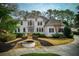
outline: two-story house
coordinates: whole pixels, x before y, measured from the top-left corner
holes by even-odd
[[[22,20],[24,19],[20,20],[21,22],[21,26],[18,28],[16,30],[17,33],[26,33],[26,34],[30,32],[37,33],[42,33],[46,35],[47,36],[51,36],[51,34],[60,33],[62,33],[64,27],[63,23],[59,20],[51,19],[52,20],[45,18],[47,17],[41,16],[40,16],[36,18],[32,17],[26,17],[28,18],[26,20]]]

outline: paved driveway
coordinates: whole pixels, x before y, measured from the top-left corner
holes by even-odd
[[[78,47],[79,43],[79,36],[74,36],[75,40],[72,42],[68,44],[65,45],[53,46],[48,47],[50,46],[46,47],[38,48],[27,48],[13,49],[6,52],[0,53],[0,56],[17,56],[28,53],[44,53],[42,52],[47,53],[54,53],[64,56],[78,56],[79,54],[79,45]]]

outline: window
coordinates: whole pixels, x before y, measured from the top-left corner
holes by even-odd
[[[39,24],[37,25],[42,25],[42,21],[37,23]]]
[[[20,32],[20,29],[18,27],[18,32]]]
[[[28,25],[30,26],[34,24],[33,23],[30,19],[30,21],[28,21]]]
[[[37,31],[38,33],[38,29],[37,27]]]
[[[23,21],[21,21],[21,25],[23,25]]]
[[[42,27],[42,31],[43,33],[43,29]]]
[[[57,32],[63,32],[63,28],[59,28],[59,31]]]
[[[40,25],[42,25],[42,22],[40,22]]]
[[[54,28],[49,28],[49,32],[54,32]]]
[[[41,32],[41,28],[39,28],[39,32]]]
[[[43,32],[43,28],[37,28],[37,32]]]
[[[25,29],[26,28],[23,28],[23,32],[26,32]]]
[[[38,24],[39,26],[39,21]]]

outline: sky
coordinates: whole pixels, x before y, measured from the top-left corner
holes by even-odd
[[[19,8],[19,9],[24,10],[30,11],[35,10],[42,11],[40,12],[48,10],[49,9],[53,9],[62,10],[69,9],[75,12],[77,11],[76,8],[79,4],[77,3],[20,3],[18,4]]]

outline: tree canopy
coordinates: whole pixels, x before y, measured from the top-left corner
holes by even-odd
[[[3,3],[5,4],[1,3],[0,6],[0,30],[4,30],[12,32],[13,31],[14,31],[17,26],[18,22],[18,21],[13,19],[11,15],[11,13],[15,11],[17,8],[16,9],[17,5],[15,4],[7,4]]]

